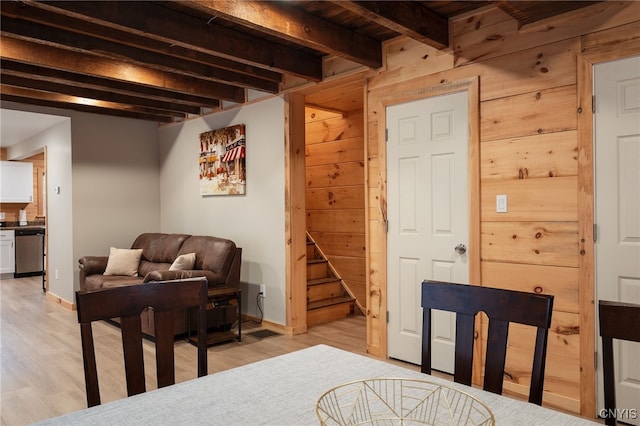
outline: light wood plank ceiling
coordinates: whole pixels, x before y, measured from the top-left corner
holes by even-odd
[[[209,0],[187,1],[59,1],[3,0],[0,4],[0,96],[3,100],[164,122],[179,121],[219,109],[223,102],[244,103],[249,90],[276,94],[281,92],[288,78],[311,82],[322,82],[324,56],[336,56],[373,69],[382,67],[382,42],[402,34],[439,49],[449,47],[448,18],[494,4],[523,25],[592,4],[588,1],[337,1],[261,1]]]

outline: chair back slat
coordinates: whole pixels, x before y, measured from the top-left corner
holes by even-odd
[[[126,378],[128,396],[131,396],[146,392],[144,365],[144,357],[142,343],[141,320],[140,315],[135,316],[121,317],[121,332],[122,336]]]
[[[605,425],[617,425],[617,420],[615,416],[616,410],[616,396],[613,339],[640,342],[640,305],[612,301],[600,300],[598,305],[599,311],[599,318],[600,334],[602,341],[603,376],[604,392],[605,418]]]
[[[489,319],[483,389],[496,393],[502,393],[509,323],[513,322],[536,327],[537,330],[529,398],[530,402],[541,405],[548,334],[551,323],[553,296],[494,288],[425,280],[422,284],[423,330],[422,351],[422,372],[431,374],[431,309],[456,312],[456,339],[454,380],[459,383],[470,385],[473,367],[473,349],[475,336],[474,319],[478,312],[484,312]]]
[[[84,323],[79,326],[81,326],[81,343],[83,350],[83,363],[85,375],[85,383],[88,405],[89,407],[101,404],[98,382],[97,370],[94,346],[93,342],[92,323]]]
[[[206,310],[208,281],[203,277],[198,278],[153,282],[137,285],[110,288],[91,291],[76,291],[76,302],[81,335],[88,407],[101,404],[100,397],[94,343],[92,332],[92,322],[119,317],[122,336],[128,397],[146,391],[140,314],[145,308],[152,307],[154,316],[156,351],[156,367],[158,387],[168,386],[175,383],[174,336],[173,316],[175,310],[183,310],[188,315],[187,308],[198,307],[198,319],[197,330],[198,336],[206,336]],[[208,370],[206,339],[200,338],[198,342],[198,377],[206,375]]]
[[[487,338],[487,347],[485,359],[484,389],[498,394],[502,394],[504,373],[506,358],[506,353],[509,325],[508,321],[494,319],[490,318],[489,320]]]
[[[470,386],[472,383],[472,365],[474,345],[474,328],[475,316],[461,313],[456,320],[456,346],[454,370],[456,374],[455,381]]]
[[[156,367],[158,387],[164,387],[175,383],[175,376],[173,330],[173,311],[162,311],[160,312],[154,312],[154,320],[156,347]]]

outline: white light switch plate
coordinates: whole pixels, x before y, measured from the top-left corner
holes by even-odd
[[[497,195],[496,198],[496,212],[499,213],[506,213],[507,211],[507,195]]]

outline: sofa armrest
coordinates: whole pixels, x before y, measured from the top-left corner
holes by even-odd
[[[182,279],[201,277],[207,278],[209,286],[219,281],[219,277],[213,271],[197,270],[155,270],[157,271],[152,271],[146,274],[143,280],[144,282],[157,281],[177,280]]]
[[[233,288],[239,288],[240,276],[241,266],[242,248],[237,247],[235,251],[234,257],[228,274],[225,281],[225,286]]]
[[[106,269],[108,261],[108,256],[86,256],[78,259],[79,265],[79,284],[81,290],[86,290],[85,281],[86,277],[90,275],[99,274],[103,274]]]
[[[106,269],[108,261],[108,256],[86,256],[79,259],[79,269],[85,273],[85,275],[99,274],[103,274]]]

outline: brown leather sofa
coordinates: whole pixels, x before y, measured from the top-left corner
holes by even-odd
[[[203,276],[207,278],[209,288],[227,287],[237,289],[239,285],[242,249],[238,247],[231,240],[209,236],[195,236],[183,234],[143,233],[136,238],[131,247],[133,249],[143,249],[136,276],[104,275],[109,256],[86,256],[79,259],[79,282],[81,290],[91,290],[119,286],[140,284],[144,282],[187,278]],[[178,256],[195,252],[196,258],[193,270],[168,270]],[[174,317],[174,335],[185,334],[188,328],[188,312],[176,311]],[[236,316],[230,312],[217,317],[208,317],[208,327],[230,327]],[[142,332],[150,336],[154,335],[153,309],[149,308],[142,313]]]

